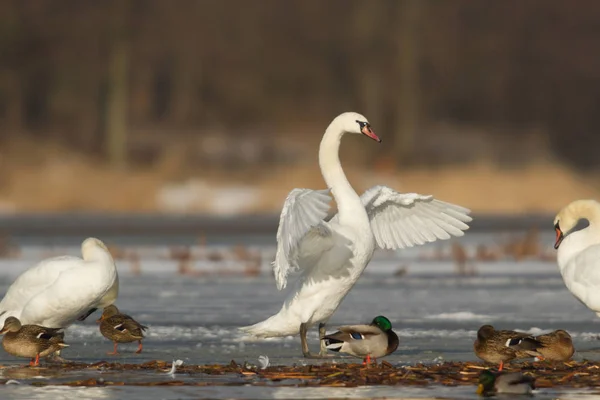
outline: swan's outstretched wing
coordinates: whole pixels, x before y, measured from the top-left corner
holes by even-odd
[[[328,225],[323,221],[326,217],[330,208],[329,204],[332,199],[328,190],[294,189],[288,194],[281,213],[277,236],[277,250],[273,268],[278,289],[281,290],[287,286],[287,277],[290,271],[297,269],[303,264],[301,260],[306,260],[317,257],[324,251],[333,246],[332,232]]]
[[[452,236],[464,236],[464,231],[469,228],[466,223],[471,221],[470,210],[459,206],[434,199],[433,196],[428,196],[411,193],[402,194],[386,186],[375,186],[366,191],[361,197],[362,202],[366,209],[377,244],[381,249],[397,249],[419,245],[439,239],[448,239]]]

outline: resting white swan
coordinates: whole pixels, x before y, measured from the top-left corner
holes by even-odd
[[[600,317],[600,204],[594,200],[578,200],[569,204],[558,213],[554,221],[554,225],[556,232],[556,241],[554,246],[557,250],[557,262],[564,281],[567,287],[576,298],[593,311]],[[589,223],[589,227],[576,231],[572,231],[581,219],[586,219]]]
[[[8,316],[15,316],[24,324],[35,324],[50,328],[64,328],[78,319],[83,320],[98,308],[106,307],[116,300],[119,287],[117,269],[110,253],[102,241],[95,238],[87,238],[82,244],[81,249],[83,258],[68,256],[56,257],[44,260],[21,274],[9,288],[0,305],[0,327]]]
[[[384,186],[375,186],[359,197],[348,181],[341,167],[338,152],[342,136],[346,133],[363,134],[381,143],[366,118],[358,113],[348,112],[340,115],[331,122],[322,139],[319,152],[319,164],[328,190],[295,189],[290,192],[283,206],[277,234],[277,252],[273,266],[278,290],[286,287],[288,274],[293,270],[300,270],[301,274],[296,281],[281,309],[276,315],[254,325],[240,328],[248,333],[261,337],[285,336],[300,333],[304,357],[313,357],[308,350],[306,339],[307,328],[319,322],[320,337],[325,336],[325,324],[360,276],[371,258],[376,246],[386,249],[397,249],[462,235],[468,227],[465,223],[471,221],[465,208],[436,200],[431,196],[424,196],[412,193],[402,194]],[[330,190],[338,205],[338,213],[328,223],[326,219],[330,206]],[[326,349],[322,342],[320,357],[326,356]]]

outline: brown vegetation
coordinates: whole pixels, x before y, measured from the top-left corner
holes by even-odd
[[[56,373],[101,370],[105,372],[145,372],[145,379],[137,378],[133,380],[105,378],[70,381],[35,381],[34,386],[58,385],[75,386],[116,386],[127,385],[150,386],[217,386],[224,385],[228,386],[247,385],[257,386],[348,387],[382,385],[415,386],[441,385],[448,386],[472,386],[474,391],[481,371],[487,368],[480,363],[464,362],[448,362],[430,365],[420,364],[409,366],[396,367],[385,361],[379,364],[366,367],[361,364],[329,364],[298,366],[274,366],[261,369],[246,364],[242,365],[233,361],[228,365],[184,365],[177,368],[177,374],[187,379],[177,379],[177,375],[170,380],[159,379],[171,367],[171,363],[163,361],[152,361],[141,364],[132,364],[110,363],[103,361],[95,364],[72,363],[60,365],[51,365],[45,368],[35,368],[35,375],[60,376]],[[534,375],[536,388],[596,388],[600,386],[599,376],[597,372],[600,367],[597,362],[574,362],[560,363],[525,363],[505,366],[506,371],[519,371]],[[27,369],[15,368],[4,368],[3,373],[5,380],[26,377]],[[211,379],[215,374],[229,379]],[[155,372],[154,377],[147,372]]]

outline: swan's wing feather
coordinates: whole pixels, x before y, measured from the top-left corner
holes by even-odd
[[[375,186],[366,191],[360,198],[368,214],[374,236],[379,247],[383,249],[396,249],[409,247],[435,241],[448,239],[452,236],[463,236],[468,227],[467,223],[471,221],[470,210],[460,206],[438,200],[432,196],[413,193],[400,193],[386,186]]]
[[[332,231],[324,221],[330,208],[329,204],[332,199],[328,190],[293,189],[286,198],[281,214],[277,234],[277,251],[273,267],[278,290],[286,288],[288,272],[299,269],[303,259],[310,259],[316,255],[321,254],[324,250],[333,246]]]
[[[34,295],[23,307],[21,317],[23,323],[33,323],[50,327],[59,327],[63,328],[69,325],[82,315],[99,304],[102,298],[110,288],[107,281],[101,278],[92,267],[88,266],[84,260],[79,260],[80,265],[84,268],[73,268],[62,271],[54,281],[42,291]]]
[[[81,258],[69,256],[62,256],[43,260],[36,265],[23,272],[11,285],[0,303],[0,313],[4,319],[14,313],[19,313],[22,309],[33,297],[51,286],[62,272],[80,266],[82,262]]]

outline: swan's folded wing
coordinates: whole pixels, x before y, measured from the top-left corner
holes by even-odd
[[[381,249],[396,249],[410,247],[441,239],[448,239],[452,236],[462,236],[472,218],[468,215],[471,211],[460,206],[437,200],[430,196],[421,195],[413,193],[402,194],[386,186],[375,186],[364,193],[361,197],[362,202],[366,209],[377,244]]]
[[[293,189],[289,194],[284,204],[280,218],[277,236],[277,248],[276,257],[273,265],[276,282],[279,291],[287,286],[287,277],[290,271],[298,269],[300,265],[300,259],[309,259],[320,254],[326,249],[333,246],[332,232],[324,220],[328,214],[331,197],[328,190]]]
[[[0,303],[0,323],[13,312],[20,312],[27,303],[35,296],[48,288],[58,277],[63,271],[81,266],[83,261],[80,257],[62,256],[48,259],[42,261],[21,274],[13,283],[10,287]]]
[[[98,279],[98,274],[90,274],[90,268],[85,267],[79,268],[73,268],[62,271],[52,284],[31,298],[23,307],[21,317],[22,323],[41,325],[45,327],[60,328],[65,328],[90,309],[95,307],[109,289],[108,284],[104,279]],[[79,263],[85,263],[81,259]]]

